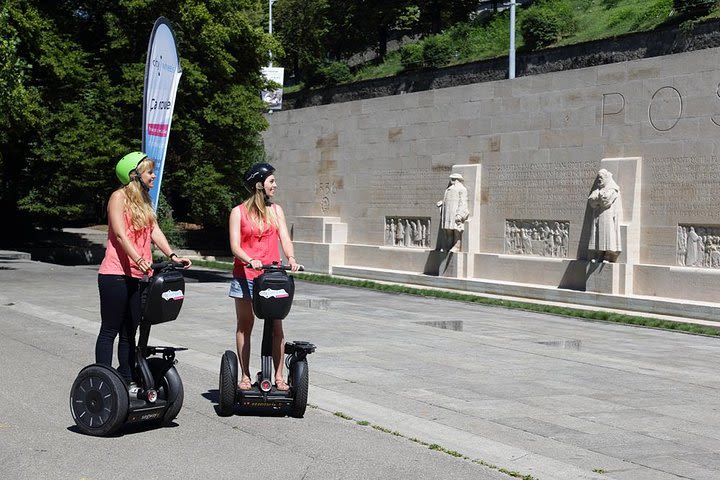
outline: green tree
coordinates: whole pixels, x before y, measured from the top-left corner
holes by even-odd
[[[75,219],[92,212],[93,187],[97,187],[99,160],[111,150],[113,127],[105,123],[97,123],[99,109],[103,109],[102,87],[106,85],[100,72],[86,68],[88,61],[86,54],[72,38],[63,33],[62,26],[55,21],[57,11],[53,3],[8,0],[0,12],[0,30],[5,40],[2,45],[3,67],[1,93],[4,115],[0,137],[0,160],[2,164],[2,187],[0,197],[6,218],[17,225],[27,225],[29,217],[39,224],[52,224],[54,219]],[[98,88],[93,92],[82,89],[86,84],[95,84]]]
[[[329,0],[278,0],[275,4],[273,11],[273,29],[280,41],[286,54],[281,60],[283,64],[289,67],[297,80],[303,80],[327,54],[324,42],[330,28],[330,21],[328,17]]]
[[[326,38],[327,49],[332,59],[346,58],[354,54],[359,53],[371,48],[376,50],[381,61],[387,52],[387,44],[392,33],[408,31],[416,24],[419,12],[416,4],[410,0],[330,0],[328,15],[331,27]]]
[[[471,13],[475,11],[478,5],[478,0],[415,0],[421,13],[420,20],[422,26],[423,32],[434,34],[440,33],[444,29],[453,25],[458,22],[467,21]]]
[[[183,72],[178,91],[162,189],[179,218],[212,225],[224,224],[231,205],[244,193],[240,172],[263,155],[259,134],[267,126],[258,92],[265,83],[259,72],[270,48],[281,51],[263,31],[262,3],[254,0],[214,1],[125,0],[119,3],[107,0],[68,0],[50,3],[40,0],[6,0],[0,9],[0,200],[6,220],[48,225],[95,221],[104,217],[104,201],[117,183],[112,172],[115,162],[123,153],[140,147],[144,66],[150,29],[159,11],[167,16],[175,29]]]

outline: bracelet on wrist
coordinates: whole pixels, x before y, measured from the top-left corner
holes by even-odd
[[[174,257],[178,257],[178,255],[177,254],[173,252],[174,253],[172,253],[169,255],[168,256],[169,259],[172,259]]]

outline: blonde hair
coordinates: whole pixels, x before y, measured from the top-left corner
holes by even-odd
[[[151,171],[155,168],[155,164],[153,160],[148,157],[140,162],[131,176],[131,181],[126,185],[122,187],[125,193],[125,210],[129,213],[134,230],[141,230],[151,225],[155,222],[156,218],[155,212],[152,207],[152,202],[148,191],[141,182],[135,180],[135,177],[147,171]]]
[[[266,198],[264,190],[256,188],[251,196],[242,203],[245,206],[249,216],[253,223],[259,230],[261,232],[266,229],[266,224],[274,226],[277,228],[279,224],[275,209],[272,208],[270,203],[266,201]]]

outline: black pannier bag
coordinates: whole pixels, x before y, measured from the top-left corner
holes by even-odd
[[[178,316],[183,303],[185,286],[184,278],[181,272],[173,270],[158,273],[151,278],[143,293],[145,304],[143,312],[144,317],[143,320],[153,325],[175,320]]]
[[[253,305],[254,311],[258,318],[274,320],[279,319],[284,319],[288,314],[292,305],[294,293],[294,279],[283,270],[277,269],[269,269],[253,280]]]

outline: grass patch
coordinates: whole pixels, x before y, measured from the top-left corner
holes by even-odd
[[[447,300],[535,312],[554,315],[637,326],[708,336],[720,336],[720,328],[689,323],[677,322],[649,317],[629,315],[598,310],[585,310],[568,307],[539,304],[520,301],[492,298],[455,291],[429,289],[398,284],[379,283],[374,281],[357,279],[321,274],[296,272],[292,275],[299,280],[317,283],[364,288],[387,293],[405,294]],[[226,271],[232,271],[232,264],[227,262],[195,260],[194,265]]]

